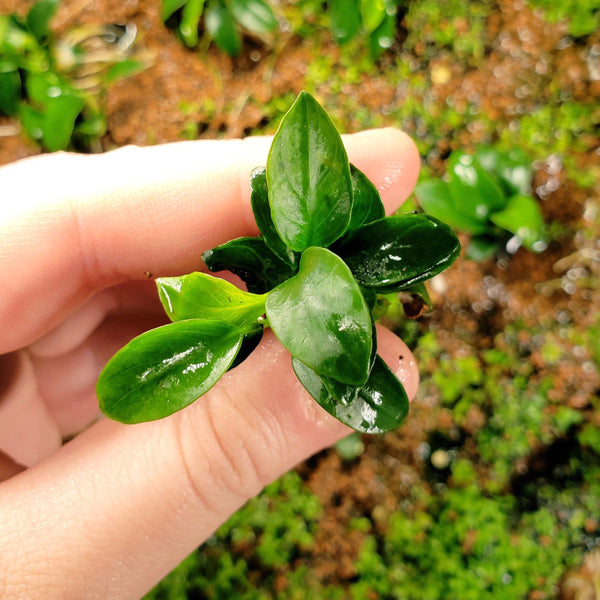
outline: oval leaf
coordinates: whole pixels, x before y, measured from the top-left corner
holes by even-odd
[[[255,219],[266,245],[283,261],[292,264],[296,264],[296,256],[285,244],[280,237],[276,229],[271,216],[271,211],[269,203],[266,173],[266,169],[262,167],[254,170],[251,175],[251,204]]]
[[[241,48],[241,38],[237,31],[232,17],[223,3],[219,2],[215,3],[209,3],[205,16],[205,25],[207,31],[218,47],[225,51],[231,56],[237,56]]]
[[[292,359],[292,365],[298,379],[315,400],[330,414],[348,426],[362,433],[380,433],[392,430],[399,426],[408,413],[409,401],[404,387],[381,358],[377,356],[367,383],[362,386],[354,387],[321,376],[297,359]]]
[[[348,268],[338,256],[323,248],[309,248],[302,256],[298,274],[270,292],[266,302],[266,313],[273,331],[290,353],[320,374],[354,385],[361,384],[367,380],[372,346],[372,325],[369,310],[357,284]]]
[[[101,410],[112,419],[125,423],[135,423],[163,418],[187,406],[211,388],[227,370],[235,358],[242,342],[242,335],[235,327],[221,322],[198,320],[186,320],[166,325],[149,331],[136,338],[116,353],[103,370],[97,384],[97,391]]]
[[[265,293],[292,276],[295,272],[289,264],[284,262],[273,253],[260,238],[245,237],[236,239],[205,252],[202,257],[209,269],[214,272],[227,270],[239,276],[246,284],[250,292],[260,294]]]
[[[302,91],[282,121],[270,148],[266,170],[272,218],[280,237],[290,249],[301,252],[311,246],[329,246],[347,230],[352,206],[352,185],[348,160],[341,138],[327,113],[310,94]]]
[[[229,282],[204,273],[195,272],[184,276],[159,278],[156,282],[160,299],[167,314],[172,321],[178,321],[188,319],[199,319],[224,321],[243,331],[249,329],[265,311],[265,302],[266,296],[254,294],[241,290]]]
[[[448,267],[460,254],[460,244],[456,236],[448,226],[430,216],[421,214],[406,214],[393,216],[378,220],[359,229],[344,242],[337,251],[349,266],[360,286],[374,288],[383,293],[399,290],[428,279]]]
[[[493,223],[517,236],[525,247],[532,249],[542,250],[546,247],[544,232],[544,221],[538,204],[533,197],[520,194],[511,197],[507,205],[503,211],[496,212],[492,216]]]
[[[229,7],[234,18],[246,29],[259,35],[267,33],[274,30],[278,24],[277,20],[270,6],[263,0],[229,0]]]
[[[350,165],[353,194],[353,201],[350,224],[347,231],[353,231],[365,224],[379,219],[385,217],[385,209],[378,190],[365,174],[353,165]]]

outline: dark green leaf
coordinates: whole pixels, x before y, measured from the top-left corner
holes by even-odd
[[[187,0],[162,0],[161,18],[163,22],[167,21],[171,15],[172,15],[183,6],[186,4]]]
[[[187,46],[191,48],[195,47],[198,43],[198,29],[204,6],[205,0],[187,0],[183,9],[179,30],[182,39]]]
[[[327,113],[312,96],[302,91],[282,121],[272,143],[267,162],[267,178],[272,217],[279,235],[290,249],[300,252],[311,246],[328,246],[340,237],[347,229],[352,205],[352,185],[347,155],[339,135]]]
[[[356,36],[360,30],[361,26],[361,19],[360,4],[359,0],[334,0],[329,3],[330,25],[331,32],[338,43],[344,43],[350,40]]]
[[[244,334],[241,347],[234,361],[229,368],[230,371],[243,362],[257,347],[262,339],[264,332],[264,327],[260,325],[256,325],[253,329]]]
[[[463,231],[475,234],[487,231],[488,225],[486,222],[476,219],[462,212],[450,193],[448,184],[443,181],[438,179],[429,178],[419,181],[415,188],[415,195],[422,209],[428,214],[446,223],[454,229],[458,231]]]
[[[506,203],[506,199],[499,187],[485,170],[471,155],[455,152],[450,156],[448,165],[449,179],[449,189],[458,210],[473,220],[485,222],[489,220],[490,213],[502,209]]]
[[[336,250],[349,266],[361,286],[374,288],[383,293],[400,290],[430,278],[448,267],[457,257],[460,251],[460,244],[456,236],[447,225],[427,215],[419,214],[408,214],[388,217],[364,226],[353,234]]]
[[[265,293],[292,276],[295,272],[289,264],[284,262],[273,253],[260,238],[245,237],[233,240],[204,253],[202,257],[209,269],[214,272],[228,270],[239,276],[246,284],[250,292],[260,294]]]
[[[39,0],[31,8],[26,17],[26,21],[27,29],[40,41],[48,35],[50,22],[57,10],[61,0]]]
[[[251,203],[255,219],[263,237],[265,244],[283,261],[293,266],[296,262],[296,256],[284,243],[281,239],[274,225],[271,215],[271,211],[269,203],[266,175],[266,170],[263,168],[256,168],[251,175]]]
[[[193,319],[169,324],[147,332],[136,338],[123,348],[110,360],[101,374],[97,386],[97,391],[101,410],[112,419],[126,423],[134,423],[162,418],[184,408],[210,389],[227,370],[232,363],[242,343],[242,336],[236,328],[226,323]]]
[[[241,48],[241,39],[237,31],[233,20],[225,5],[220,2],[209,4],[206,13],[205,20],[206,30],[217,45],[220,48],[232,56],[237,56]]]
[[[525,195],[517,194],[509,199],[508,203],[504,210],[491,214],[491,219],[493,223],[517,236],[525,247],[536,250],[542,250],[545,248],[544,229],[544,221],[538,204],[533,197]]]
[[[353,385],[362,384],[367,380],[372,346],[372,323],[368,307],[350,270],[338,256],[323,248],[311,247],[303,253],[297,275],[277,287],[268,294],[266,304],[267,317],[274,333],[290,353],[320,374]]]
[[[264,314],[266,296],[254,294],[241,290],[229,282],[204,273],[195,272],[183,276],[158,278],[156,282],[160,299],[167,314],[172,321],[177,321],[196,318],[208,320],[224,321],[243,331],[247,330]]]
[[[18,110],[18,106],[21,98],[21,80],[18,69],[0,72],[0,112],[10,116],[16,114]]]
[[[292,358],[292,365],[299,380],[315,400],[329,413],[348,426],[362,433],[380,433],[392,430],[398,427],[407,415],[409,404],[405,389],[379,355],[376,359],[366,384],[358,387],[345,385],[334,380],[321,376],[297,359]]]
[[[246,29],[257,34],[262,35],[274,30],[278,24],[277,20],[270,6],[262,0],[228,0],[231,13],[236,21]]]
[[[364,173],[353,165],[350,165],[353,194],[353,201],[350,224],[349,223],[348,232],[356,230],[363,225],[379,219],[385,217],[385,209],[377,189]]]

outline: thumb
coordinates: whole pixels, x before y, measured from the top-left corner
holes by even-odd
[[[326,413],[305,393],[291,369],[290,357],[271,333],[267,335],[257,350],[241,365],[226,375],[207,395],[184,410],[163,420],[135,425],[124,425],[106,420],[97,423],[44,462],[0,485],[0,531],[4,533],[0,569],[8,595],[22,593],[32,599],[139,598],[205,539],[238,508],[266,484],[302,460],[350,432]],[[403,381],[410,396],[414,394],[417,382],[416,365],[405,345],[386,329],[378,330],[378,345],[381,355]],[[23,573],[28,573],[25,591]],[[11,557],[3,566],[4,557]]]

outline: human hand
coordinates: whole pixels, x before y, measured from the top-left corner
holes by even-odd
[[[164,420],[127,426],[98,417],[95,381],[108,358],[135,335],[166,321],[150,277],[182,274],[198,269],[202,252],[237,236],[257,234],[249,200],[250,169],[265,164],[270,138],[250,138],[244,141],[199,141],[144,148],[125,148],[96,157],[60,154],[31,159],[0,169],[0,273],[3,283],[0,306],[0,479],[6,479],[0,486],[0,597],[33,599],[138,598],[208,537],[226,518],[266,484],[307,457],[350,432],[312,401],[293,375],[289,355],[269,332],[249,359],[230,372],[198,402]],[[390,213],[409,195],[418,174],[419,157],[412,141],[396,130],[376,130],[344,137],[351,161],[375,182]],[[410,397],[415,394],[418,377],[415,362],[405,345],[386,329],[378,328],[378,351],[404,383]],[[62,440],[86,429],[64,446]]]

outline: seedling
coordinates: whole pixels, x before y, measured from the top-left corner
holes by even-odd
[[[183,42],[190,48],[197,46],[199,41],[198,33],[201,20],[204,16],[204,23],[207,34],[219,47],[233,57],[240,53],[241,41],[240,28],[260,36],[271,32],[278,26],[278,22],[270,6],[263,0],[163,0],[161,17],[164,22],[177,21],[177,31]]]
[[[262,236],[238,238],[204,253],[203,258],[210,271],[230,270],[246,281],[247,292],[222,279],[201,272],[157,279],[158,294],[172,323],[143,333],[118,352],[102,371],[97,387],[101,409],[111,418],[127,423],[159,419],[187,406],[211,388],[223,374],[243,361],[258,344],[266,327],[270,328],[289,352],[297,378],[319,404],[338,419],[358,431],[376,433],[396,428],[408,412],[408,401],[404,387],[378,355],[372,313],[379,296],[412,288],[448,267],[458,255],[461,247],[450,227],[425,214],[404,214],[387,217],[376,187],[349,161],[341,139],[326,111],[307,92],[302,92],[282,121],[270,148],[266,168],[255,169],[251,178],[251,204]]]
[[[86,150],[93,149],[106,130],[106,119],[98,97],[111,83],[145,67],[144,60],[139,60],[129,52],[135,38],[130,27],[104,26],[71,30],[57,41],[51,33],[50,24],[59,4],[59,0],[38,0],[23,19],[15,15],[0,15],[0,114],[19,117],[23,131],[49,151],[63,150],[70,146]]]
[[[546,248],[545,229],[543,218],[537,202],[531,195],[532,169],[530,160],[518,149],[505,153],[489,147],[481,147],[472,155],[459,152],[452,153],[449,159],[445,181],[426,177],[416,185],[415,194],[420,205],[427,214],[443,219],[456,230],[470,233],[472,237],[467,249],[467,256],[477,260],[484,260],[497,254],[504,246],[508,252],[514,253],[520,246],[539,252]]]

